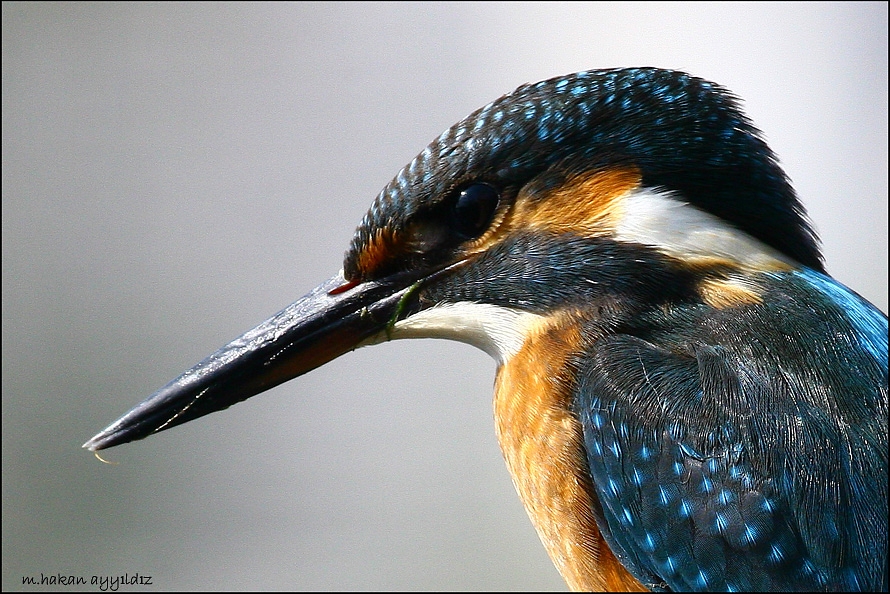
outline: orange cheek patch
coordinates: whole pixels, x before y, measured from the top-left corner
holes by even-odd
[[[635,167],[588,172],[570,179],[568,183],[551,191],[547,195],[531,197],[520,192],[508,224],[514,229],[540,229],[555,232],[571,231],[596,236],[614,228],[614,223],[620,215],[621,198],[641,185],[641,174]]]
[[[364,248],[358,256],[357,265],[361,277],[368,278],[385,262],[393,257],[393,255],[399,253],[399,243],[397,234],[389,229],[381,228],[376,230],[375,234],[367,243]]]
[[[570,232],[594,237],[606,235],[613,230],[622,214],[621,207],[623,197],[641,185],[641,173],[635,167],[590,171],[571,178],[567,183],[544,194],[530,195],[521,191],[513,204],[500,221],[496,218],[491,230],[465,248],[467,253],[480,253],[503,241],[505,237],[517,232],[540,231],[554,233]]]
[[[544,194],[533,196],[520,192],[511,208],[502,215],[496,215],[492,228],[478,239],[467,242],[464,249],[466,254],[483,252],[501,241],[513,232],[540,231],[559,233],[569,232],[594,236],[601,236],[613,230],[622,213],[621,206],[623,197],[641,185],[641,174],[636,168],[628,167],[620,169],[608,169],[586,172],[569,179],[567,183]],[[362,278],[369,278],[384,264],[412,250],[408,238],[416,234],[410,230],[402,234],[390,229],[382,228],[377,230],[357,258],[357,268]]]

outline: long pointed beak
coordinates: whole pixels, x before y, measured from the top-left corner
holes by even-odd
[[[305,373],[360,345],[364,341],[384,331],[402,315],[413,293],[415,279],[391,278],[357,284],[346,282],[341,273],[321,285],[276,315],[225,346],[172,381],[84,444],[84,448],[95,451],[147,437],[152,434],[228,407]]]

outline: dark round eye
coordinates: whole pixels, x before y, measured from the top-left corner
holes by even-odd
[[[475,238],[479,236],[486,230],[492,219],[499,202],[499,194],[496,188],[486,183],[473,183],[458,193],[452,207],[452,219],[454,228],[458,233],[466,238]]]

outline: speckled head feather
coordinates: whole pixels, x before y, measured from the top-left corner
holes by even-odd
[[[464,184],[480,181],[490,183],[508,197],[529,183],[561,183],[567,176],[595,169],[633,166],[641,172],[643,185],[671,190],[681,199],[717,216],[810,268],[823,271],[818,241],[787,178],[758,131],[740,109],[738,99],[720,86],[681,72],[652,68],[587,71],[523,86],[480,109],[444,132],[413,160],[379,194],[357,230],[343,264],[346,277],[354,281],[376,278],[419,264],[435,265],[449,257],[440,250],[432,254],[429,243],[417,242],[415,224],[426,215],[433,216]]]

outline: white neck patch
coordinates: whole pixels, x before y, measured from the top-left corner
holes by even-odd
[[[742,267],[757,270],[795,268],[800,265],[783,254],[719,218],[683,201],[671,192],[647,188],[637,188],[620,200],[619,214],[614,229],[614,236],[616,240],[649,245],[667,255],[688,261],[719,259],[730,261]]]

